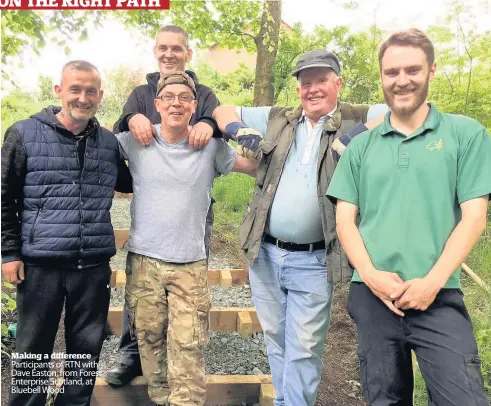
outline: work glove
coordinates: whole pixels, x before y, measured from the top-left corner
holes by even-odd
[[[350,131],[346,133],[335,139],[331,147],[331,152],[333,159],[336,164],[338,163],[344,151],[352,140],[358,135],[367,130],[367,127],[362,123],[360,123]]]
[[[227,125],[225,129],[227,138],[235,141],[238,143],[237,152],[240,156],[250,159],[260,159],[262,152],[262,146],[264,143],[262,134],[251,128],[247,127],[242,123],[234,122]]]

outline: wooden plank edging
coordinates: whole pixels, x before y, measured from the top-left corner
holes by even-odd
[[[260,402],[262,387],[264,385],[271,385],[272,380],[270,375],[208,375],[206,387],[207,392],[206,405],[227,404],[242,404],[240,403],[252,404]],[[91,400],[91,406],[110,406],[114,405],[123,406],[149,406],[154,404],[148,398],[146,383],[144,377],[137,377],[128,385],[116,388],[106,383],[103,378],[97,378]],[[269,406],[269,403],[262,404]]]
[[[244,269],[227,269],[223,270],[217,269],[209,269],[208,272],[208,286],[220,285],[224,287],[227,287],[247,284],[249,280],[248,277],[248,270]],[[119,288],[124,287],[126,283],[126,275],[124,270],[112,269],[111,280],[111,286]],[[223,277],[224,273],[226,276],[226,283],[224,283]]]
[[[118,199],[129,198],[127,199],[132,199],[133,197],[133,193],[127,193],[115,192],[114,197],[114,198]]]
[[[243,334],[247,333],[248,335],[253,333],[262,331],[261,327],[259,323],[255,308],[212,308],[210,312],[210,331],[217,332],[231,332],[240,330]],[[121,307],[109,307],[108,320],[109,327],[114,335],[121,335],[123,308]],[[240,324],[239,321],[239,313],[248,313],[250,318],[243,322],[246,318],[242,315]]]

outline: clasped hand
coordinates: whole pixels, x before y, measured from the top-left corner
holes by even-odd
[[[149,119],[142,114],[136,114],[128,121],[129,128],[134,137],[140,145],[149,145],[155,135],[157,136],[155,128],[152,125]],[[213,129],[207,122],[197,122],[191,129],[188,141],[190,146],[195,149],[200,149],[206,146],[213,136]]]
[[[370,277],[364,282],[371,290],[391,311],[400,316],[405,316],[401,309],[406,310],[411,309],[423,311],[427,309],[433,302],[441,287],[427,278],[418,278],[406,281],[403,281],[397,273],[375,270],[370,273]]]
[[[237,148],[237,152],[240,156],[245,157],[249,159],[259,159],[263,150],[261,148],[264,143],[262,135],[257,131],[251,128],[240,128],[234,137],[238,144]]]

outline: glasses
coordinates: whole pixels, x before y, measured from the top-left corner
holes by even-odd
[[[159,97],[163,102],[167,104],[171,104],[175,101],[176,97],[177,97],[180,103],[185,104],[191,103],[194,99],[195,98],[191,95],[187,93],[183,93],[175,95],[175,94],[168,93],[164,93],[163,95]]]

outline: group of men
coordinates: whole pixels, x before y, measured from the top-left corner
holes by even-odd
[[[106,381],[115,386],[123,386],[142,373],[147,380],[149,397],[158,405],[187,406],[204,405],[206,395],[203,350],[208,342],[210,300],[207,285],[207,262],[213,216],[211,190],[214,178],[235,170],[255,177],[254,195],[244,215],[239,238],[249,270],[252,295],[265,339],[275,392],[274,406],[313,406],[321,376],[323,349],[329,326],[334,283],[351,280],[348,311],[357,326],[362,394],[370,406],[411,405],[413,400],[412,349],[415,353],[424,376],[431,406],[488,406],[476,344],[460,288],[460,266],[485,228],[487,204],[491,193],[491,138],[484,127],[470,118],[441,113],[427,99],[429,83],[435,75],[434,48],[425,33],[414,29],[393,34],[382,44],[379,55],[381,84],[389,112],[380,115],[380,106],[354,105],[339,101],[342,82],[340,62],[333,53],[317,49],[299,57],[293,76],[297,79],[298,107],[221,107],[213,91],[199,83],[195,74],[185,69],[192,56],[187,33],[177,26],[166,26],[158,32],[154,51],[160,71],[147,75],[148,84],[134,89],[112,133],[100,127],[94,115],[103,95],[99,71],[87,61],[71,61],[64,66],[60,84],[54,87],[63,107],[51,107],[7,129],[2,150],[2,273],[6,281],[17,284],[18,324],[16,350],[26,361],[30,354],[51,354],[63,306],[65,311],[66,354],[89,356],[79,367],[64,367],[70,374],[54,403],[58,405],[89,405],[95,379],[83,385],[72,384],[74,377],[94,373],[103,341],[109,303],[109,260],[116,252],[109,212],[114,190],[133,193],[120,365],[107,373]],[[18,389],[10,395],[9,405],[44,405],[46,393]],[[35,371],[46,370],[46,363],[34,362]],[[237,151],[226,143],[230,138],[238,142]],[[21,363],[15,368],[33,370]]]

